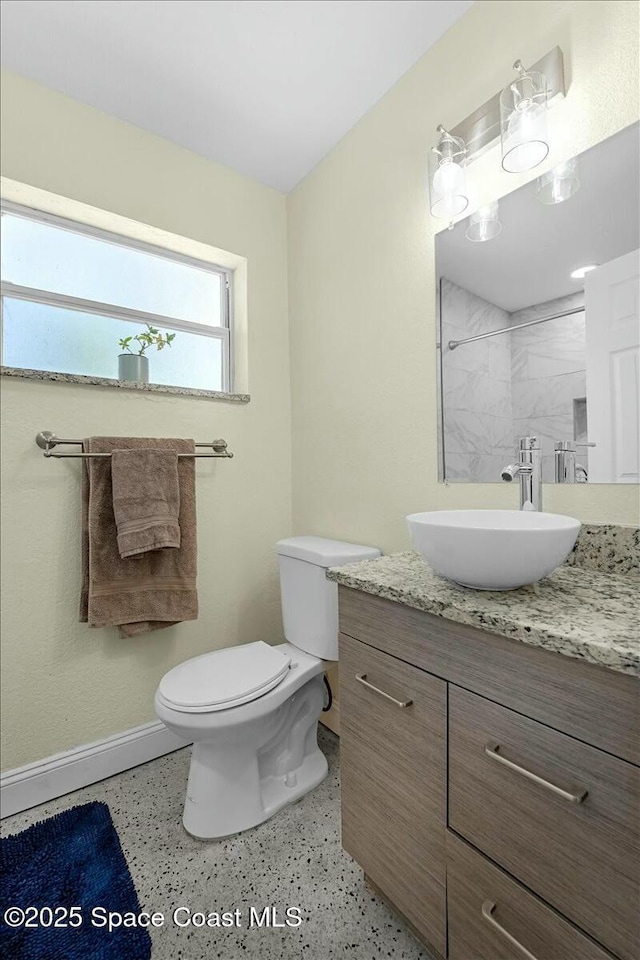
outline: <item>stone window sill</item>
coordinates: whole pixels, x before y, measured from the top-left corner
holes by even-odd
[[[66,383],[113,388],[150,393],[161,393],[180,396],[188,396],[233,403],[247,403],[251,400],[248,394],[227,393],[218,391],[150,383],[146,383],[63,373],[22,368],[7,367],[3,366],[0,370],[0,375],[13,378]]]

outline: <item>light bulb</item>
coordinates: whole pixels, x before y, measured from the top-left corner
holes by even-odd
[[[541,163],[549,152],[546,111],[547,105],[547,80],[541,73],[525,71],[519,60],[514,65],[520,76],[502,91],[500,98],[500,117],[502,145],[502,167],[509,172],[520,173],[533,168]]]
[[[533,168],[541,163],[548,154],[549,149],[546,139],[546,115],[544,107],[530,103],[526,109],[521,109],[521,104],[514,110],[509,120],[505,142],[507,152],[502,165],[510,172],[523,172]]]
[[[542,204],[555,204],[563,202],[572,197],[579,189],[580,183],[577,159],[573,158],[560,164],[540,177],[536,190],[536,197]]]
[[[464,181],[463,171],[457,163],[449,160],[441,163],[434,175],[433,182],[434,190],[439,196],[446,197],[461,192]]]
[[[564,179],[574,175],[577,164],[576,158],[573,158],[560,164],[555,167],[552,172],[555,178]]]
[[[467,239],[473,242],[486,242],[495,238],[501,233],[502,225],[499,219],[499,206],[497,200],[480,208],[471,215],[466,232]]]
[[[453,221],[468,205],[465,176],[464,161],[466,154],[466,147],[463,141],[450,135],[443,127],[439,126],[438,131],[440,138],[437,144],[429,153],[429,167],[431,210],[432,216]]]
[[[513,113],[509,121],[508,128],[508,136],[519,141],[524,141],[529,140],[536,135],[536,125],[543,113],[542,108],[536,106],[530,101],[520,101]]]

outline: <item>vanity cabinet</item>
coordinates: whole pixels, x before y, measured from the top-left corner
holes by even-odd
[[[638,873],[624,870],[623,864],[640,865],[640,769],[451,684],[449,696],[449,826],[588,933],[626,960],[638,957]]]
[[[633,677],[457,623],[352,589],[340,586],[341,740],[343,791],[343,846],[364,869],[366,876],[407,919],[433,953],[456,960],[637,960],[640,941],[639,902],[640,880],[640,683]]]
[[[408,664],[380,652],[350,637],[340,636],[342,799],[342,838],[344,847],[364,869],[368,877],[389,900],[402,906],[402,912],[422,937],[444,954],[445,948],[445,874],[446,732],[447,722],[446,683]]]
[[[577,960],[611,960],[611,955],[497,867],[449,830],[447,837],[448,929],[449,960]]]

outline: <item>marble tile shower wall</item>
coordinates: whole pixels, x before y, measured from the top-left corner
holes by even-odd
[[[585,344],[585,316],[583,312],[513,332],[508,338],[511,342],[511,380],[514,445],[520,436],[535,435],[541,439],[543,454],[543,481],[553,483],[554,475],[553,451],[556,440],[574,440],[575,402],[586,399]],[[580,293],[543,303],[512,313],[510,319],[512,325],[547,316],[584,305],[584,294]],[[579,449],[578,461],[588,468],[587,449]]]
[[[543,448],[543,480],[553,482],[553,448],[556,439],[574,440],[574,401],[585,397],[584,313],[469,344],[452,351],[447,346],[449,340],[469,337],[583,305],[583,293],[535,305],[511,314],[442,277],[441,284],[443,425],[446,477],[451,481],[499,482],[502,467],[513,459],[518,438],[525,435],[540,436]],[[586,450],[580,452],[579,460],[587,466]]]
[[[448,480],[472,480],[478,482],[498,481],[503,465],[513,456],[513,427],[511,389],[511,354],[508,335],[471,343],[452,351],[447,346],[449,340],[464,338],[508,326],[511,319],[506,311],[443,278],[440,291],[442,327],[442,386],[444,398],[443,426],[446,474]]]

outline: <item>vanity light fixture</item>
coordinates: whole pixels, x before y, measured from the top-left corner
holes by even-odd
[[[472,214],[469,219],[469,224],[466,231],[466,238],[473,242],[485,242],[496,238],[502,232],[502,225],[499,219],[499,205],[497,200],[493,202],[481,207]]]
[[[534,168],[548,156],[547,107],[565,96],[565,83],[563,57],[560,47],[554,47],[527,71],[518,59],[514,65],[519,74],[504,91],[499,91],[451,130],[438,126],[439,140],[429,153],[429,176],[432,216],[449,220],[449,227],[468,208],[469,198],[465,183],[467,165],[487,151],[500,139],[502,143],[502,167],[509,172],[521,172]],[[556,184],[556,196],[570,190],[569,182]]]
[[[537,182],[536,197],[542,203],[551,205],[563,202],[576,194],[580,186],[577,158],[572,158],[542,175]]]
[[[440,124],[437,128],[439,136],[438,143],[429,151],[429,175],[431,206],[432,216],[452,221],[466,209],[469,202],[466,186],[465,166],[467,150],[463,140],[451,134]]]
[[[513,65],[519,76],[503,90],[500,99],[500,122],[502,146],[502,167],[508,172],[520,173],[534,168],[544,161],[549,151],[547,127],[547,110],[548,88],[546,77],[537,71],[526,71],[521,61],[517,59]]]
[[[590,264],[579,268],[571,272],[570,278],[574,280],[583,280],[586,274],[596,269],[600,264]]]

